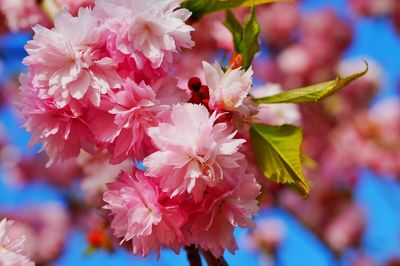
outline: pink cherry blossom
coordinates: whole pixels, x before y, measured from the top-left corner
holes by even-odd
[[[151,141],[147,136],[147,128],[158,125],[157,114],[165,109],[164,107],[156,105],[156,94],[154,90],[143,82],[138,84],[131,80],[127,80],[122,89],[111,98],[111,101],[117,105],[108,112],[115,115],[114,122],[118,127],[118,133],[111,147],[113,157],[113,161],[118,162],[125,159],[131,154],[135,159],[142,159],[145,154],[153,150]]]
[[[212,65],[206,62],[203,62],[204,73],[206,82],[209,88],[210,97],[209,106],[213,109],[220,108],[227,111],[237,111],[242,104],[249,93],[252,85],[252,78],[253,72],[251,67],[246,71],[239,69],[229,69],[224,73],[220,65],[216,62]]]
[[[136,171],[132,177],[124,172],[122,172],[115,182],[108,185],[109,191],[105,192],[103,198],[107,204],[104,208],[110,210],[113,218],[111,225],[115,236],[124,239],[120,242],[131,241],[132,245],[132,253],[147,256],[150,251],[155,251],[159,256],[161,247],[167,247],[171,248],[178,253],[183,236],[181,230],[182,225],[185,223],[186,219],[185,213],[172,201],[167,198],[160,190],[157,185],[152,179],[147,177],[140,171]]]
[[[112,154],[111,161],[114,163],[119,163],[131,156],[134,160],[140,160],[155,150],[151,141],[147,134],[147,128],[158,125],[159,120],[163,113],[169,109],[168,105],[176,102],[185,101],[188,97],[185,92],[177,87],[177,81],[172,78],[164,78],[154,83],[152,87],[146,85],[143,81],[139,84],[128,78],[123,84],[122,88],[116,93],[111,95],[109,99],[109,107],[106,107],[106,112],[99,113],[97,110],[90,111],[89,123],[92,130],[99,141],[104,142]]]
[[[51,99],[44,100],[40,99],[38,90],[32,87],[30,77],[22,74],[20,79],[22,84],[21,89],[22,97],[20,105],[21,112],[26,120],[24,125],[27,130],[32,133],[32,137],[30,141],[30,145],[36,144],[40,142],[43,144],[42,149],[46,151],[50,159],[47,165],[50,166],[55,162],[79,156],[81,148],[88,151],[93,151],[94,147],[94,138],[90,131],[84,118],[84,109],[78,104],[70,105],[71,108],[66,108],[58,109]]]
[[[191,14],[188,10],[182,8],[178,8],[182,0],[150,0],[146,1],[138,0],[96,0],[95,11],[102,19],[107,32],[108,47],[116,60],[121,62],[127,58],[132,58],[139,70],[148,69],[146,70],[159,69],[164,76],[171,69],[174,55],[181,51],[184,48],[191,48],[193,45],[190,34],[193,28],[183,22],[188,19]]]
[[[258,202],[256,198],[260,192],[260,187],[252,174],[246,174],[243,170],[235,172],[232,183],[209,189],[201,204],[201,208],[194,212],[188,217],[192,224],[189,224],[189,241],[193,243],[202,249],[210,251],[217,258],[223,255],[225,248],[232,253],[238,248],[234,237],[233,232],[236,227],[249,228],[254,228],[255,224],[252,220],[252,216],[258,213]]]
[[[244,157],[238,150],[240,146],[246,140],[233,138],[236,133],[228,130],[227,124],[223,123],[214,124],[217,118],[216,111],[210,116],[207,108],[201,105],[189,104],[178,104],[172,107],[171,116],[171,121],[161,123],[156,127],[149,128],[148,133],[158,150],[144,159],[144,164],[147,168],[147,175],[161,178],[160,187],[166,192],[171,193],[171,197],[185,192],[192,193],[196,201],[200,201],[207,186],[214,186],[225,178],[224,170],[241,167],[237,162]]]
[[[9,232],[10,228],[14,222],[12,221],[8,221],[4,218],[0,223],[0,265],[9,266],[15,266],[20,265],[29,266],[33,266],[36,264],[28,258],[24,247],[25,237],[21,237],[17,239],[10,239]]]
[[[54,23],[55,27],[50,30],[39,25],[33,28],[35,33],[32,40],[25,47],[29,55],[24,59],[23,63],[29,67],[29,71],[33,77],[32,84],[39,89],[39,96],[43,99],[54,98],[57,107],[62,108],[69,104],[72,99],[78,100],[85,104],[90,103],[98,107],[100,103],[100,95],[105,94],[111,89],[120,87],[121,79],[117,73],[115,63],[108,57],[99,41],[100,35],[98,28],[99,21],[93,16],[91,10],[86,8],[81,8],[77,17],[73,17],[65,10],[57,14]]]

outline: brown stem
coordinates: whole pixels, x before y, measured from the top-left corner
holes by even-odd
[[[189,261],[190,265],[191,266],[202,266],[201,258],[199,252],[199,250],[193,245],[189,246],[186,246],[185,249],[187,253],[187,257]]]
[[[224,258],[223,256],[222,256],[218,258],[214,257],[214,255],[209,251],[205,251],[203,250],[201,251],[208,265],[209,266],[228,266],[228,264]]]

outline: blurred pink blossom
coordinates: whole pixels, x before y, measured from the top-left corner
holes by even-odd
[[[389,14],[392,12],[396,2],[396,0],[378,0],[380,1],[372,0],[349,0],[350,6],[353,11],[359,15],[366,16],[384,16]]]
[[[19,265],[28,266],[33,266],[36,264],[28,258],[27,253],[24,247],[25,237],[23,236],[15,239],[11,239],[9,235],[9,231],[14,222],[8,220],[4,218],[0,223],[0,264],[6,266],[15,266]]]
[[[50,23],[38,5],[36,0],[0,0],[0,10],[5,16],[7,25],[11,31],[15,32],[21,30],[30,30],[31,27],[36,24],[41,24],[46,26],[50,26]]]
[[[263,252],[266,255],[273,255],[281,243],[284,239],[286,235],[286,229],[285,225],[281,220],[273,218],[262,219],[257,221],[257,228],[252,231],[250,235],[246,239],[246,243],[249,248]]]
[[[326,229],[325,234],[326,239],[331,246],[336,251],[341,252],[350,247],[358,245],[365,227],[365,216],[363,210],[356,206],[350,206],[345,209],[332,221],[328,224]]]
[[[261,36],[267,45],[274,48],[281,48],[293,41],[295,32],[300,22],[300,14],[298,9],[298,5],[291,3],[281,3],[277,4],[273,4],[269,5],[261,6],[257,9],[257,17],[261,26]]]
[[[106,184],[115,181],[117,176],[123,171],[129,173],[134,163],[130,160],[126,160],[118,164],[110,164],[109,157],[106,152],[97,153],[93,155],[83,152],[82,152],[77,159],[77,164],[82,168],[83,179],[81,183],[81,187],[84,193],[85,200],[90,204],[97,205],[101,203],[102,194],[107,190]]]

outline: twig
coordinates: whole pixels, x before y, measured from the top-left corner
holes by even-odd
[[[218,258],[214,257],[214,255],[209,251],[203,251],[203,250],[201,251],[208,265],[209,266],[228,266],[228,264],[224,258],[223,256],[222,256]]]
[[[187,253],[187,257],[190,264],[190,266],[202,266],[201,258],[199,252],[199,250],[193,245],[191,246],[186,246],[185,249]]]

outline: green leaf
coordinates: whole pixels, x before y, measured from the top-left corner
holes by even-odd
[[[295,0],[187,0],[182,3],[182,7],[189,9],[193,13],[192,17],[197,19],[208,13],[220,11],[238,7],[248,7],[252,6],[254,1],[254,5],[260,5],[275,2],[295,2]]]
[[[304,196],[309,195],[309,186],[303,173],[300,151],[300,147],[302,139],[302,129],[293,125],[272,126],[263,124],[252,124],[250,131],[250,138],[255,156],[257,162],[266,177],[277,183],[286,184],[293,186]]]
[[[234,46],[236,51],[240,49],[240,44],[242,40],[243,36],[243,30],[242,26],[230,10],[229,9],[226,13],[226,18],[223,24],[227,27],[232,34],[233,38]]]
[[[353,81],[365,75],[368,71],[368,65],[366,61],[365,63],[366,65],[365,70],[345,77],[341,77],[339,76],[334,80],[329,81],[313,85],[307,87],[289,90],[278,94],[266,97],[255,99],[252,100],[256,103],[262,103],[266,104],[271,103],[306,103],[319,101],[329,96],[338,91]]]
[[[243,39],[240,44],[240,48],[237,52],[243,55],[243,67],[246,69],[250,67],[253,59],[255,55],[260,49],[258,38],[260,31],[260,26],[255,16],[255,9],[253,5],[251,15],[244,25],[243,32]]]
[[[244,24],[243,27],[240,23],[229,9],[226,13],[226,18],[223,24],[231,31],[233,38],[234,46],[237,53],[243,55],[243,68],[248,69],[251,65],[252,61],[255,55],[260,49],[259,45],[258,38],[260,32],[260,28],[259,24],[256,19],[255,14],[255,9],[253,5],[251,12],[251,15]]]

